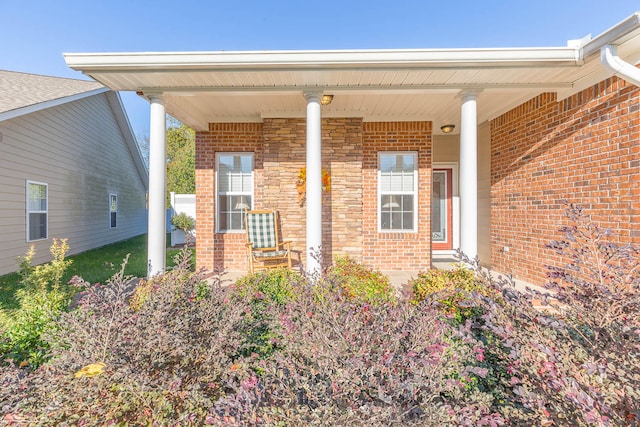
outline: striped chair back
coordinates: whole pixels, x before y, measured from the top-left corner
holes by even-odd
[[[269,211],[271,212],[259,213],[246,212],[246,224],[248,241],[253,243],[253,249],[260,249],[277,248],[277,236],[275,211]]]

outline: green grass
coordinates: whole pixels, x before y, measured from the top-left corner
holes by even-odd
[[[74,261],[67,270],[62,282],[70,281],[71,277],[77,275],[91,283],[104,283],[114,274],[120,270],[123,259],[131,253],[124,274],[137,277],[145,277],[147,270],[147,234],[136,237],[68,257]],[[17,303],[14,297],[15,291],[19,288],[20,277],[17,272],[0,277],[0,307],[8,309],[17,308]],[[180,249],[167,249],[167,268],[175,265],[173,259]],[[191,249],[192,253],[192,266],[195,265],[195,249]],[[166,240],[169,241],[169,235]]]

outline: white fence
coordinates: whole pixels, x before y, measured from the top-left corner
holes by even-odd
[[[170,218],[178,214],[183,213],[197,220],[196,215],[196,207],[195,194],[176,194],[172,192],[170,195],[170,204],[171,206],[169,210],[168,220],[170,225]],[[186,240],[184,232],[171,226],[171,245],[173,246],[183,244],[187,241]],[[197,231],[193,230],[192,235],[195,237]]]

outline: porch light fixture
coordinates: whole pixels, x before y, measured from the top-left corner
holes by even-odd
[[[333,95],[323,95],[320,102],[323,106],[329,105],[332,101],[333,99]]]
[[[441,128],[442,132],[446,134],[450,133],[455,129],[455,125],[453,124],[448,124],[441,126]]]

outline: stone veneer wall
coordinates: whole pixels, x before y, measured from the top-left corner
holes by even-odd
[[[546,279],[544,265],[559,265],[565,262],[543,246],[551,240],[562,237],[556,230],[565,224],[563,200],[581,205],[600,225],[614,229],[620,243],[640,243],[640,89],[614,77],[595,85],[559,102],[553,93],[543,94],[491,121],[491,250],[492,268],[533,284],[543,284]]]
[[[331,190],[323,193],[323,249],[325,265],[337,255],[348,255],[377,269],[396,270],[427,268],[430,264],[430,229],[431,153],[431,122],[385,123],[363,123],[361,118],[332,118],[322,120],[322,166],[331,176]],[[198,266],[211,270],[224,267],[229,270],[243,270],[247,269],[244,233],[215,234],[215,152],[253,152],[255,156],[255,208],[275,207],[280,212],[282,237],[292,241],[296,262],[305,262],[306,206],[298,206],[295,183],[299,170],[305,165],[306,123],[304,119],[264,119],[263,123],[211,123],[207,132],[196,132],[196,182],[198,226],[197,252]],[[417,151],[419,155],[419,182],[420,188],[419,233],[377,233],[377,151]]]
[[[331,175],[331,190],[323,192],[323,246],[322,250],[325,264],[329,264],[335,255],[348,254],[357,260],[361,260],[362,243],[362,195],[361,182],[362,148],[362,120],[358,118],[322,119],[322,168]],[[299,171],[306,164],[306,121],[302,119],[265,119],[263,127],[264,133],[264,162],[263,205],[276,207],[280,213],[284,238],[293,242],[292,246],[296,253],[295,260],[306,263],[306,204],[302,207],[297,204],[297,191],[295,185]]]

